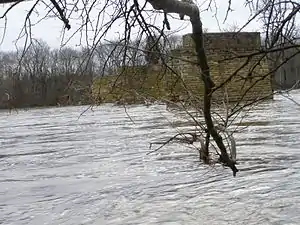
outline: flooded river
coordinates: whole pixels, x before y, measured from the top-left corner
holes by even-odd
[[[164,105],[144,106],[132,106],[127,108],[128,117],[123,108],[109,105],[100,106],[88,111],[78,119],[79,114],[87,107],[75,107],[36,109],[9,114],[4,111],[0,111],[0,224],[32,224],[36,225],[47,224],[51,225],[68,224],[112,224],[116,225],[135,224],[164,224],[168,225],[183,224],[205,224],[210,225],[241,224],[300,224],[300,106],[281,96],[276,96],[274,100],[261,105],[251,112],[245,120],[249,126],[235,134],[237,141],[239,171],[235,179],[230,170],[219,165],[207,166],[199,162],[197,151],[184,145],[172,144],[153,154],[148,155],[150,142],[159,138],[166,138],[179,131],[170,123],[183,121],[179,113],[166,112]],[[300,92],[294,92],[294,99],[300,102]]]

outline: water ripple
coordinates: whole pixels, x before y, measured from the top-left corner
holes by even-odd
[[[164,104],[147,107],[137,105],[126,108],[131,118],[124,113],[124,107],[113,106],[109,104],[97,107],[78,118],[79,114],[87,107],[48,108],[34,109],[10,115],[0,111],[0,185],[0,224],[123,224],[218,224],[298,224],[300,219],[300,155],[299,150],[300,138],[299,134],[300,126],[299,107],[281,96],[275,96],[275,100],[260,105],[247,116],[243,122],[232,125],[238,129],[236,135],[238,147],[238,166],[240,171],[234,179],[230,170],[219,165],[204,165],[199,162],[196,150],[186,145],[171,144],[155,154],[146,156],[151,140],[164,139],[179,131],[192,127],[192,122],[183,119],[185,114],[175,109],[171,112],[166,112]],[[300,93],[296,92],[292,94],[296,100],[300,101]]]

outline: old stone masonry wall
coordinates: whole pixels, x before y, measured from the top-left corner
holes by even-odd
[[[216,89],[213,94],[213,100],[217,102],[227,99],[231,102],[253,100],[264,98],[273,98],[272,89],[268,65],[265,57],[260,54],[254,54],[260,50],[261,46],[260,33],[254,32],[242,32],[240,33],[206,33],[204,37],[205,48],[207,55],[212,79],[216,85]],[[194,43],[192,39],[191,34],[183,35],[183,46],[173,51],[172,54],[176,58],[172,60],[172,64],[180,74],[187,88],[196,94],[201,96],[203,91],[203,86],[199,69],[195,64],[188,61],[197,62],[196,53],[194,49]]]

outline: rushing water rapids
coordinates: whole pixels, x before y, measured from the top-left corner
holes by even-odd
[[[250,126],[235,134],[237,143],[239,172],[234,179],[230,170],[219,165],[206,166],[199,162],[197,151],[187,146],[176,144],[169,145],[154,154],[146,155],[149,150],[149,142],[159,138],[166,138],[179,131],[171,125],[170,120],[180,125],[181,115],[165,111],[165,106],[157,105],[148,107],[140,106],[132,106],[127,109],[131,119],[126,114],[123,107],[107,105],[98,107],[93,111],[88,111],[78,119],[79,114],[87,107],[76,107],[35,109],[9,114],[4,111],[0,112],[0,140],[1,144],[0,157],[0,224],[76,224],[217,224],[300,224],[300,106],[281,96],[276,96],[275,100],[262,104],[250,112],[244,123]],[[296,91],[293,95],[296,101],[300,101],[300,93]]]

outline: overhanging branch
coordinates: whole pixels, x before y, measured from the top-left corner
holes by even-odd
[[[189,2],[184,2],[176,0],[148,0],[148,1],[152,6],[154,9],[158,10],[162,10],[167,13],[174,13],[183,14],[188,16],[191,17],[191,18],[196,16],[199,15],[199,10],[197,6],[198,5],[187,3]]]
[[[29,1],[27,0],[0,0],[0,4],[4,4],[18,2],[25,1]]]
[[[203,111],[206,124],[207,128],[207,136],[212,136],[217,145],[221,152],[220,158],[220,162],[227,166],[231,168],[235,177],[238,170],[235,165],[235,161],[230,158],[227,152],[224,144],[222,138],[218,132],[213,122],[211,114],[211,97],[212,90],[215,85],[210,76],[210,72],[204,47],[203,38],[203,32],[202,23],[200,19],[200,15],[199,8],[194,4],[183,2],[176,0],[148,0],[154,9],[158,10],[162,10],[169,13],[176,13],[189,16],[192,25],[193,31],[193,39],[195,43],[195,48],[197,53],[198,63],[201,70],[201,77],[204,83],[204,100]]]
[[[70,29],[71,27],[69,23],[69,21],[65,16],[63,12],[63,10],[58,4],[56,0],[50,0],[51,2],[54,6],[58,12],[67,29]],[[15,5],[21,2],[30,1],[28,0],[0,0],[0,4],[16,3],[15,4]],[[10,7],[11,8],[14,6]]]

